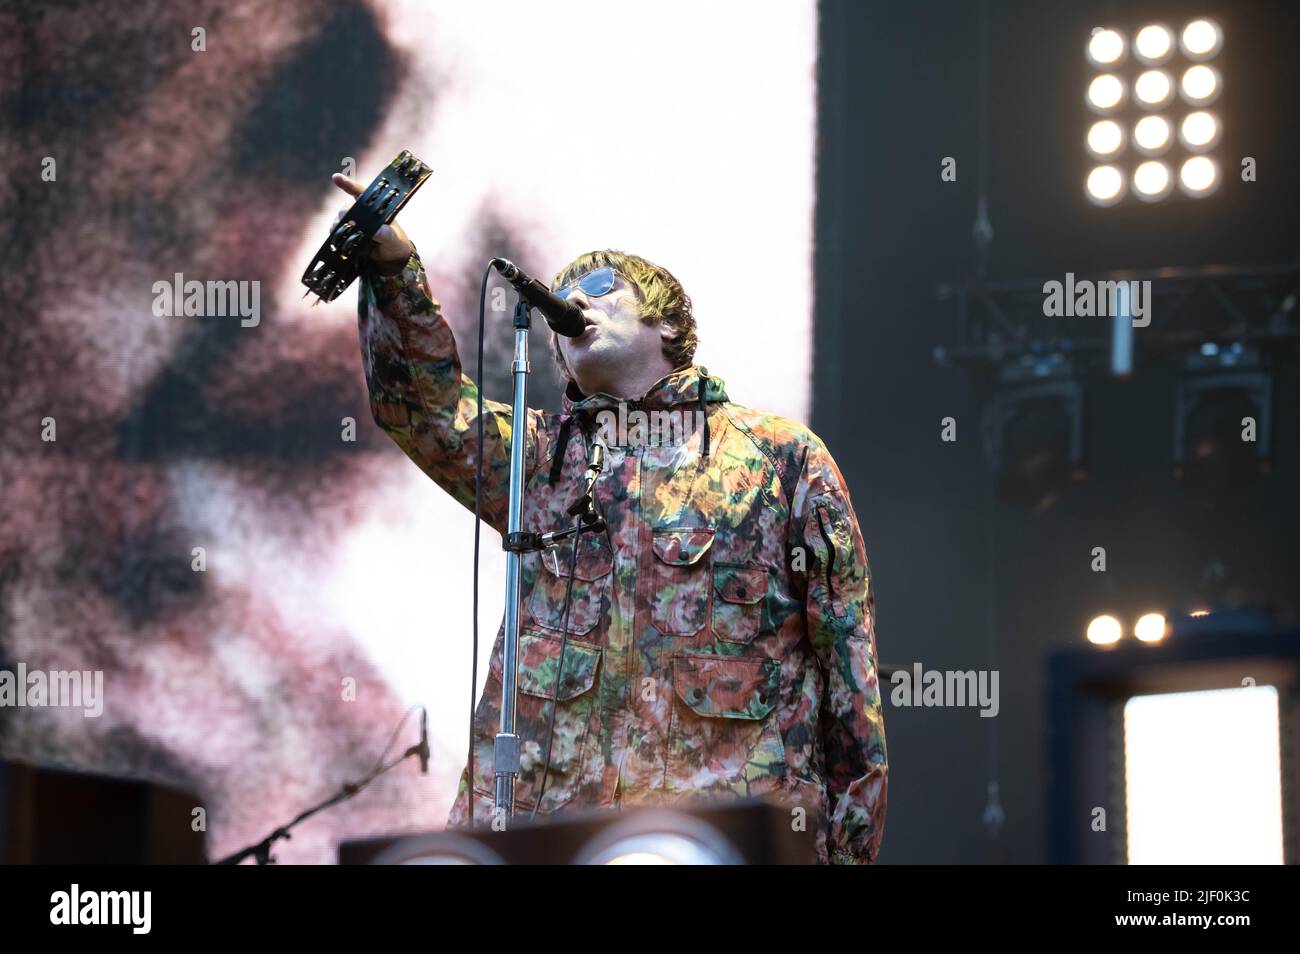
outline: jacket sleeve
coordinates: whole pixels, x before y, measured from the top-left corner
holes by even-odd
[[[791,512],[795,575],[806,575],[805,609],[807,634],[821,669],[824,686],[819,724],[825,760],[829,821],[827,852],[831,864],[874,864],[882,838],[887,801],[887,757],[877,665],[873,587],[864,544],[843,478],[828,451],[814,439],[810,444]]]
[[[476,383],[463,374],[453,334],[430,290],[417,251],[413,251],[400,273],[387,275],[370,266],[363,270],[359,292],[358,314],[360,345],[372,413],[377,424],[429,477],[471,511],[475,504],[475,477],[478,440]],[[514,431],[510,405],[484,400],[482,518],[503,534],[507,524],[510,444]],[[545,440],[544,414],[529,409],[525,429],[525,471],[531,474],[539,458],[539,440]]]

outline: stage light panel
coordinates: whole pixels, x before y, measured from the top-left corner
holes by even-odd
[[[1094,69],[1085,87],[1085,103],[1090,111],[1104,118],[1091,121],[1084,138],[1085,151],[1095,163],[1085,176],[1085,196],[1096,206],[1114,206],[1130,194],[1149,203],[1165,198],[1178,188],[1185,196],[1200,198],[1214,193],[1222,180],[1218,164],[1208,155],[1223,139],[1222,117],[1207,108],[1221,96],[1224,80],[1218,69],[1206,62],[1219,54],[1224,42],[1223,30],[1210,18],[1196,18],[1177,28],[1158,21],[1133,26],[1134,33],[1115,27],[1097,27],[1090,33],[1085,56]],[[1130,142],[1137,156],[1125,162],[1122,157]],[[1174,109],[1180,101],[1191,109]]]
[[[1282,864],[1283,840],[1279,704],[1276,687],[1262,686],[1138,696],[1128,699],[1123,710],[1127,855],[1129,864]]]

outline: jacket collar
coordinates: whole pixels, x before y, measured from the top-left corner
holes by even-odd
[[[699,401],[701,380],[705,388],[704,399],[709,402],[724,402],[728,400],[723,380],[710,374],[706,368],[692,365],[672,372],[659,380],[638,400],[624,400],[602,392],[589,396],[583,394],[573,381],[569,382],[563,397],[564,410],[571,414],[594,414],[600,411],[617,409],[623,403],[647,410],[666,409],[679,405]]]

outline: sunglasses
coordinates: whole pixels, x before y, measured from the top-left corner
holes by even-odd
[[[556,290],[555,294],[562,299],[566,299],[572,293],[575,288],[579,289],[586,295],[593,298],[603,296],[609,293],[614,285],[616,276],[613,267],[606,266],[589,272],[585,274],[575,282]]]

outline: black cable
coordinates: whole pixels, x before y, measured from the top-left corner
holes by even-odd
[[[702,469],[709,456],[710,450],[710,427],[708,415],[707,397],[708,385],[708,373],[706,368],[700,368],[697,384],[697,393],[699,413],[703,419],[703,433],[702,454],[700,460]]]
[[[483,412],[483,365],[486,287],[494,266],[489,262],[483,276],[480,294],[475,382],[477,397],[477,454],[475,480],[475,516],[473,558],[472,613],[472,649],[467,782],[468,828],[474,830],[475,783],[474,764],[475,718],[477,683],[477,663],[479,651],[478,617],[479,613],[479,575],[482,487],[484,433]]]
[[[572,555],[570,560],[561,630],[562,635],[560,650],[555,679],[555,692],[551,702],[546,744],[544,752],[543,771],[534,807],[529,820],[535,819],[543,798],[549,770],[553,738],[560,691],[563,680],[565,655],[567,647],[567,636],[573,584],[575,575],[578,549],[581,542],[581,532],[582,516],[575,517]]]
[[[398,736],[401,732],[410,716],[415,710],[424,708],[421,704],[417,703],[409,707],[404,714],[401,720],[395,728],[378,759],[375,768],[382,766],[384,760]]]

